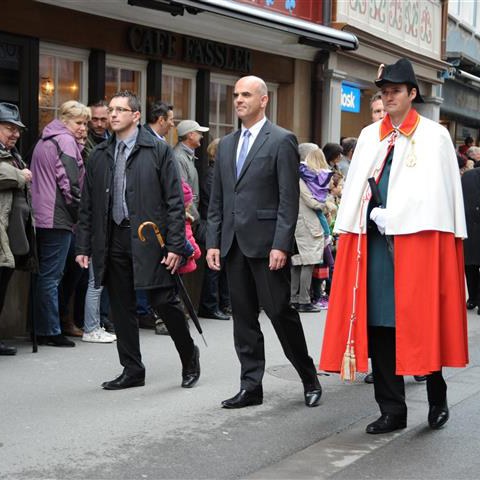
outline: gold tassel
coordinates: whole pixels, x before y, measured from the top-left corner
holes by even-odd
[[[353,345],[348,342],[346,350],[344,354],[341,369],[341,379],[344,381],[348,381],[352,382],[355,380],[356,372],[356,359]]]

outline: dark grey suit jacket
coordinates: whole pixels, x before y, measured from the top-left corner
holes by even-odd
[[[235,132],[224,137],[219,144],[216,158],[214,176],[208,214],[206,248],[220,248],[222,257],[227,256],[235,236],[239,246],[244,255],[251,258],[268,258],[271,249],[278,249],[288,252],[292,250],[295,227],[298,215],[299,199],[299,168],[298,143],[294,134],[273,124],[267,119],[250,150],[238,180],[236,176],[236,153],[241,131]]]

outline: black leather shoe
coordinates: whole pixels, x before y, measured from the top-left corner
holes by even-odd
[[[263,402],[263,391],[261,387],[259,387],[253,391],[249,391],[242,389],[238,394],[231,398],[223,401],[221,404],[223,408],[232,409],[244,408],[244,407],[256,405],[261,405]]]
[[[399,415],[383,413],[380,418],[370,424],[366,428],[366,433],[371,434],[379,434],[388,433],[397,430],[401,429],[406,428],[407,424],[406,419],[406,415]]]
[[[8,355],[9,356],[16,355],[17,351],[16,347],[10,346],[7,345],[2,342],[0,342],[0,355],[6,356]]]
[[[319,406],[322,393],[322,389],[319,383],[318,385],[310,389],[304,391],[305,405],[308,407],[314,407]]]
[[[449,409],[446,401],[443,405],[430,405],[429,410],[428,417],[428,421],[430,428],[435,429],[439,429],[445,425],[449,418]]]
[[[427,380],[427,376],[414,376],[414,380],[417,382],[425,382]]]
[[[469,311],[470,310],[474,309],[477,305],[476,303],[469,300],[466,303],[466,307]]]
[[[109,381],[103,382],[101,386],[107,390],[119,390],[134,387],[139,387],[145,385],[145,381],[144,376],[131,376],[123,372],[121,375],[113,380]]]
[[[37,341],[39,345],[53,346],[58,347],[75,347],[75,343],[67,338],[64,334],[60,334],[56,335],[52,335],[44,336],[37,335]]]
[[[299,312],[304,312],[309,313],[320,312],[320,309],[318,308],[314,305],[310,303],[308,304],[299,304],[297,310]]]
[[[219,310],[211,312],[201,311],[198,312],[198,316],[203,318],[221,320],[229,320],[230,316],[226,314]]]
[[[373,384],[374,382],[373,373],[371,372],[367,374],[364,379],[364,382],[368,384]]]
[[[194,349],[193,356],[191,360],[188,368],[183,370],[182,375],[182,380],[181,387],[186,388],[191,388],[198,382],[200,375],[199,350],[195,344]]]

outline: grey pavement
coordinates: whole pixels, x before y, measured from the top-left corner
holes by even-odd
[[[170,339],[142,329],[142,351],[147,370],[146,386],[122,391],[104,391],[98,386],[121,372],[114,344],[101,345],[78,342],[74,349],[39,347],[38,354],[32,354],[29,343],[19,341],[17,357],[0,357],[0,479],[131,479],[344,478],[479,478],[480,419],[476,412],[480,394],[480,316],[469,312],[471,363],[468,369],[447,370],[452,419],[443,430],[433,432],[425,427],[427,410],[425,386],[407,378],[407,397],[409,408],[409,427],[400,433],[372,437],[364,433],[365,425],[378,416],[372,388],[360,379],[353,384],[345,384],[335,375],[319,377],[325,390],[321,406],[311,409],[304,406],[302,386],[284,356],[268,319],[262,314],[261,320],[265,338],[267,369],[264,381],[264,405],[237,410],[221,410],[220,401],[238,392],[239,365],[233,347],[231,321],[202,320],[209,348],[194,334],[201,351],[202,376],[197,386],[189,390],[180,388],[180,362]],[[324,313],[301,315],[312,357],[318,362],[325,317]]]

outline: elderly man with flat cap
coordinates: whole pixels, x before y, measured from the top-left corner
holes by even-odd
[[[181,178],[191,187],[193,194],[193,204],[189,210],[196,222],[199,218],[199,214],[198,210],[199,206],[199,178],[195,163],[196,158],[195,153],[195,149],[199,148],[205,132],[209,132],[209,128],[199,125],[199,123],[193,120],[183,120],[177,125],[178,142],[174,149],[174,153]]]
[[[27,269],[31,262],[31,256],[34,252],[33,243],[33,226],[29,187],[33,176],[21,158],[15,146],[25,126],[21,121],[18,106],[7,103],[0,103],[0,314],[3,308],[8,285],[15,268]],[[0,355],[15,355],[17,348],[0,343]]]
[[[402,58],[394,64],[380,67],[376,85],[380,88],[386,115],[383,120],[366,127],[360,135],[343,192],[335,227],[340,235],[320,365],[323,370],[341,372],[344,378],[354,379],[355,370],[366,372],[368,353],[372,359],[375,396],[382,416],[365,428],[368,434],[381,434],[404,428],[407,424],[407,407],[405,401],[404,375],[427,375],[428,423],[432,429],[439,429],[448,421],[447,386],[442,375],[442,367],[464,367],[468,361],[466,312],[462,238],[467,237],[461,185],[454,147],[447,130],[439,124],[419,115],[412,105],[423,101],[410,60]]]

